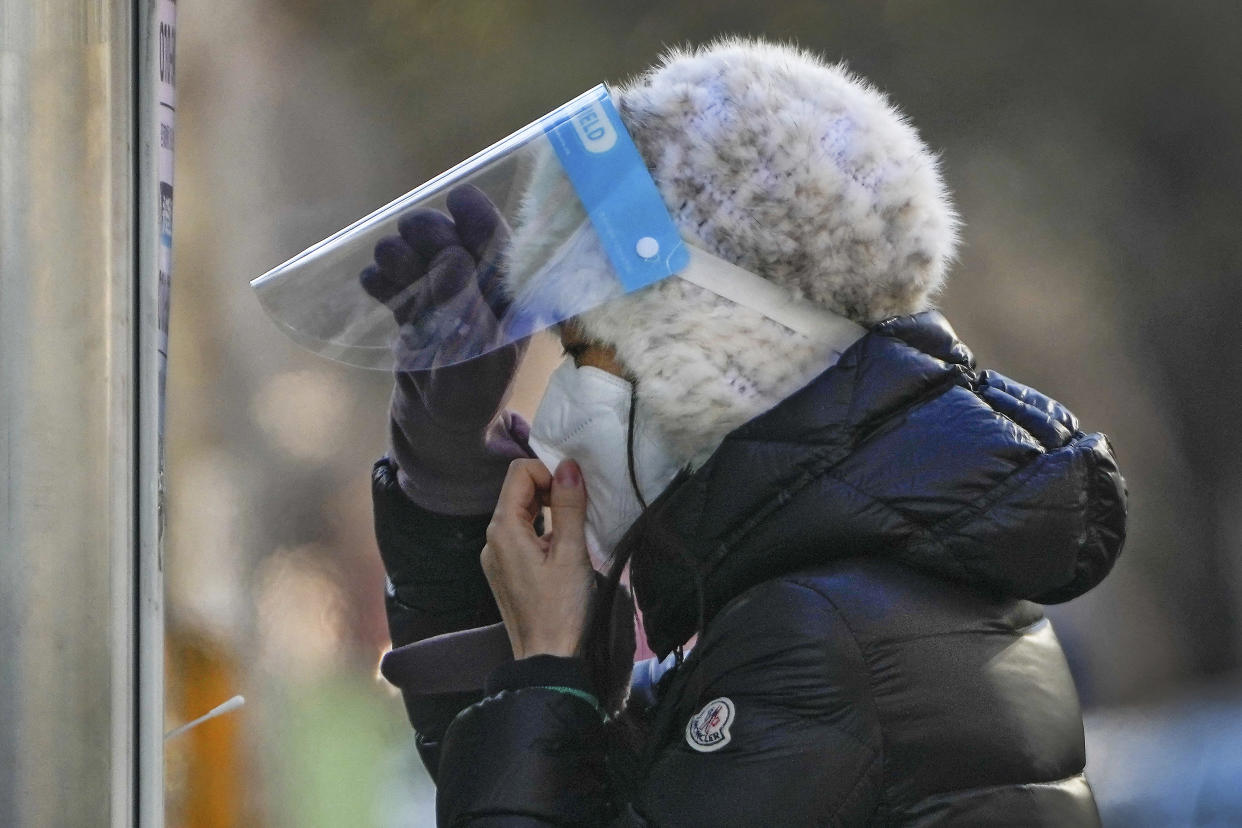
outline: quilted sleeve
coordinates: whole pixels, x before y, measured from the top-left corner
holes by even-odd
[[[515,682],[516,662],[504,687],[461,713],[449,729],[442,753],[438,806],[439,824],[449,826],[570,825],[653,826],[698,825],[722,826],[864,824],[878,805],[882,762],[880,734],[860,651],[828,602],[813,589],[787,582],[770,582],[750,590],[717,617],[671,683],[657,709],[651,737],[652,750],[634,787],[623,790],[610,778],[606,728],[597,709],[566,667],[574,660],[554,659]]]
[[[373,467],[372,488],[376,537],[387,575],[385,605],[393,648],[436,635],[499,622],[499,614],[478,560],[490,514],[472,517],[443,516],[421,508],[406,497],[397,483],[395,463],[384,457]],[[478,692],[417,696],[403,691],[407,715],[417,734],[416,746],[433,779],[437,775],[440,739],[457,713],[482,697]]]

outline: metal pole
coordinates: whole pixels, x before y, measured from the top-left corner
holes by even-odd
[[[159,193],[157,94],[159,7],[154,0],[123,0],[0,0],[0,468],[4,469],[0,514],[0,826],[162,825],[162,574],[159,567],[160,372],[160,277]]]
[[[173,185],[176,98],[175,93],[176,0],[144,0],[138,13],[137,108],[137,186],[137,379],[135,391],[137,414],[137,507],[136,660],[137,824],[143,828],[162,828],[164,821],[163,748],[164,718],[164,607],[163,603],[164,461],[165,387],[172,255]]]

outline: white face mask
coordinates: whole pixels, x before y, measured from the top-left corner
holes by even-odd
[[[532,422],[529,444],[541,461],[553,472],[563,459],[573,459],[580,465],[587,492],[586,532],[588,549],[597,568],[601,567],[621,537],[643,511],[630,480],[627,447],[632,388],[630,382],[594,367],[578,367],[568,358],[553,374]],[[665,447],[640,419],[634,431],[634,471],[641,494],[648,503],[655,499],[677,474],[678,469]]]

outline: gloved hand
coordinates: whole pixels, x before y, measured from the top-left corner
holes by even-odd
[[[526,342],[505,345],[466,362],[437,368],[446,356],[484,351],[499,339],[507,303],[500,288],[500,272],[494,263],[509,231],[492,202],[477,188],[467,185],[453,190],[446,201],[450,216],[433,209],[416,209],[398,221],[399,235],[384,238],[375,246],[375,263],[359,275],[364,290],[391,309],[401,329],[393,350],[398,365],[390,410],[391,443],[400,486],[410,499],[429,511],[451,515],[491,514],[511,460],[532,456],[527,443],[529,425],[517,414],[501,411]]]

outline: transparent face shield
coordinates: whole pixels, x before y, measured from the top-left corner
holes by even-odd
[[[606,87],[601,84],[252,281],[263,308],[291,338],[317,353],[356,366],[384,370],[419,371],[461,363],[523,339],[574,316],[675,274],[763,314],[806,336],[858,335],[851,322],[794,299],[775,285],[719,259],[681,239]]]
[[[687,267],[689,256],[604,86],[600,85],[252,281],[265,311],[294,339],[317,353],[354,365],[377,369],[420,370],[456,364],[508,345],[631,291],[638,290]]]

